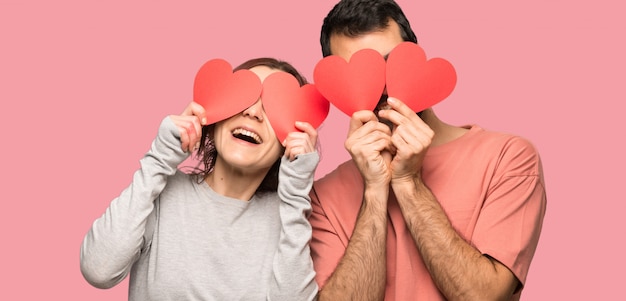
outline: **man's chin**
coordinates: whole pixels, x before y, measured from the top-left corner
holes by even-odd
[[[390,109],[391,107],[387,102],[387,95],[382,95],[373,112],[377,115],[380,110]]]
[[[384,124],[388,126],[391,132],[394,128],[394,124],[390,121],[388,119],[380,118],[379,116],[379,122]]]
[[[375,115],[379,118],[379,122],[380,122],[388,126],[390,130],[393,130],[394,124],[390,121],[388,119],[380,118],[377,113],[381,110],[391,109],[391,107],[387,102],[387,95],[382,95],[374,110],[373,111]]]
[[[378,103],[376,107],[373,111],[375,115],[379,118],[379,122],[380,122],[386,125],[391,129],[389,130],[393,130],[394,126],[394,124],[390,121],[389,120],[378,117],[378,113],[380,110],[384,110],[391,109],[391,106],[387,103],[386,98],[387,100],[387,95],[383,95]],[[424,111],[424,110],[421,111],[416,113],[421,119]]]

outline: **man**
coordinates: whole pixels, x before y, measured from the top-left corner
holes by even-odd
[[[484,130],[478,126],[457,127],[442,122],[430,108],[416,114],[400,100],[383,96],[376,110],[355,112],[351,117],[345,146],[352,158],[315,183],[312,192],[313,213],[310,219],[314,231],[311,246],[320,291],[319,300],[519,300],[529,267],[538,242],[546,206],[546,199],[540,158],[533,146],[523,138]],[[322,27],[321,42],[324,56],[337,55],[347,60],[359,49],[371,48],[385,55],[403,41],[417,42],[404,13],[393,0],[342,0],[329,12]]]

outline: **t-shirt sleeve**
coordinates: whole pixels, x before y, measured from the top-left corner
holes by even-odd
[[[333,273],[344,254],[347,246],[347,237],[342,238],[341,232],[336,231],[334,226],[321,203],[314,186],[311,192],[312,209],[312,213],[309,219],[313,230],[313,234],[311,244],[311,253],[316,273],[316,280],[320,288],[323,288],[324,284]]]
[[[484,254],[494,258],[509,268],[515,275],[523,286],[525,282],[529,267],[537,246],[542,226],[546,208],[546,196],[543,178],[543,173],[540,158],[534,147],[527,140],[516,137],[507,142],[500,156],[493,179],[493,184],[488,190],[486,200],[480,213],[472,239],[473,244]]]

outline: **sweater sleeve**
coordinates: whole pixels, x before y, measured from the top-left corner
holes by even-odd
[[[150,149],[140,161],[140,168],[134,173],[132,183],[116,198],[112,201],[102,216],[95,220],[83,240],[80,252],[80,263],[81,271],[85,279],[92,285],[99,288],[111,288],[123,280],[128,274],[134,262],[139,258],[141,251],[144,247],[144,235],[147,220],[154,208],[154,201],[165,187],[168,177],[176,173],[178,165],[186,159],[188,154],[182,151],[178,129],[170,118],[166,117],[161,123],[156,137]]]
[[[317,152],[299,155],[293,162],[283,157],[281,163],[279,175],[278,195],[280,199],[279,207],[281,223],[281,230],[278,248],[273,261],[273,275],[267,300],[315,300],[318,292],[318,287],[315,281],[315,273],[310,253],[309,244],[312,234],[312,230],[308,218],[311,212],[311,206],[309,192],[312,186],[315,168],[319,162],[319,156]]]

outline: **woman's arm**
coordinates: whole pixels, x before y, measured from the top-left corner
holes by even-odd
[[[317,138],[317,131],[306,123],[301,129],[305,132],[290,134],[285,143],[286,151],[281,163],[279,175],[278,195],[281,201],[279,207],[281,222],[281,230],[278,248],[273,260],[273,274],[268,295],[268,300],[315,300],[318,290],[309,245],[312,234],[312,230],[308,218],[311,212],[311,206],[309,193],[312,186],[315,169],[319,161],[319,156],[315,149]]]
[[[132,182],[117,198],[113,200],[103,215],[96,220],[85,236],[81,246],[80,259],[81,272],[86,280],[95,287],[102,288],[110,288],[122,281],[127,275],[133,263],[139,258],[141,251],[145,246],[144,237],[146,222],[154,207],[154,201],[165,187],[168,177],[176,173],[178,165],[188,157],[189,153],[183,151],[181,140],[182,133],[186,133],[187,145],[194,145],[201,131],[198,116],[203,116],[204,110],[198,111],[192,102],[182,115],[166,117],[160,125],[157,136],[153,142],[151,148],[140,162],[140,169],[135,172]],[[196,139],[190,140],[189,135]]]

